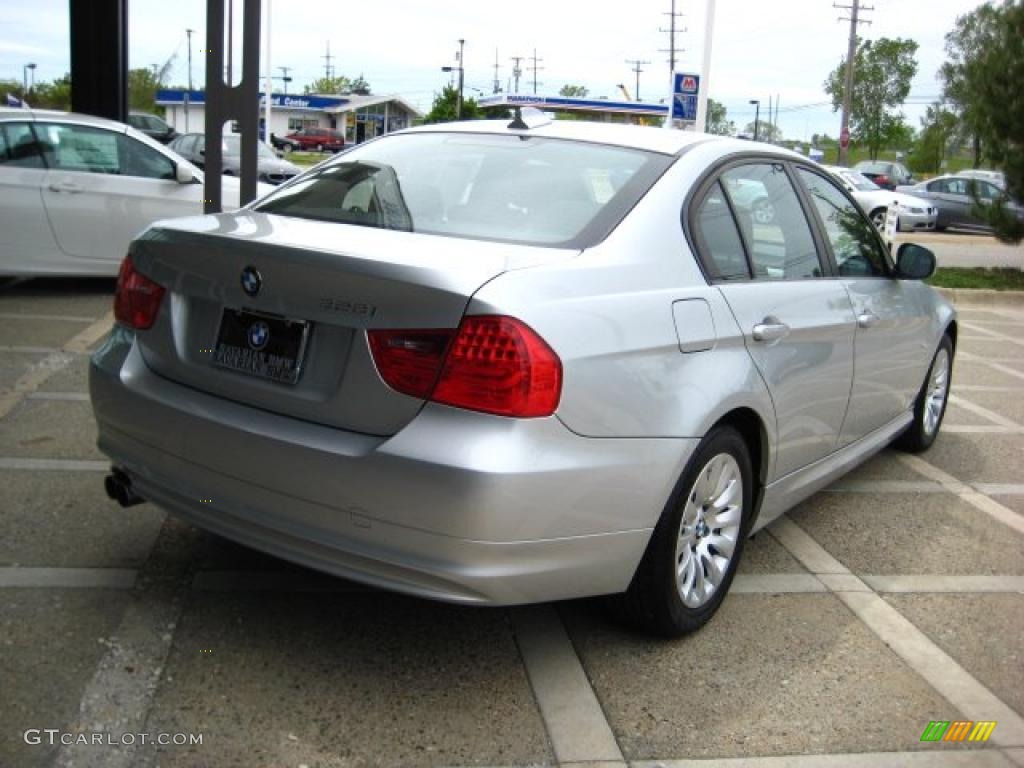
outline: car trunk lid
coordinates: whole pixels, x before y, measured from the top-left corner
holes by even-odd
[[[317,423],[375,435],[393,435],[414,417],[425,401],[390,389],[377,373],[365,332],[371,329],[456,329],[474,292],[502,272],[571,257],[577,251],[435,236],[242,211],[159,223],[132,244],[132,255],[137,269],[167,288],[163,307],[153,329],[139,333],[139,347],[148,366],[158,374],[195,389],[274,412]],[[231,325],[243,348],[252,329],[258,342],[262,332],[301,335],[301,323],[307,323],[297,382],[287,383],[224,367],[224,344]],[[258,273],[259,290],[252,296],[242,285],[245,271],[252,289],[252,273]],[[265,319],[270,331],[252,327]]]

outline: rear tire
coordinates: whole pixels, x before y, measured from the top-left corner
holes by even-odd
[[[658,635],[675,637],[696,631],[710,620],[721,604],[730,586],[743,549],[753,505],[753,474],[749,450],[742,436],[733,427],[721,426],[712,430],[698,446],[655,529],[643,558],[626,593],[611,598],[611,609],[619,619]]]
[[[939,432],[947,405],[952,372],[953,348],[949,335],[944,335],[939,345],[915,403],[912,423],[894,444],[905,451],[916,453],[926,451],[934,442]]]

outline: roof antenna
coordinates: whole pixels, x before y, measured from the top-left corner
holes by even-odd
[[[522,116],[522,111],[521,107],[517,106],[514,109],[514,119],[506,126],[510,129],[527,130],[529,127],[523,119]]]

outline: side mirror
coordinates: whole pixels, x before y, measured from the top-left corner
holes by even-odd
[[[932,276],[936,268],[936,260],[933,252],[925,247],[912,243],[904,243],[899,246],[896,259],[897,277],[915,280],[923,280]]]
[[[175,179],[180,184],[190,184],[193,182],[194,178],[192,170],[182,163],[175,163]]]

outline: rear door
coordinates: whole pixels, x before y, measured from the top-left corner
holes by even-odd
[[[201,213],[202,186],[197,184],[181,184],[176,181],[174,163],[166,156],[149,146],[125,134],[95,126],[41,122],[36,125],[49,167],[42,191],[46,211],[59,247],[68,256],[85,261],[109,262],[115,270],[132,238],[156,220]]]
[[[849,294],[856,322],[854,375],[849,406],[840,437],[840,445],[846,445],[885,425],[908,410],[921,384],[924,368],[932,351],[929,347],[929,314],[920,301],[920,283],[908,283],[894,278],[883,247],[872,225],[830,179],[806,167],[796,172],[812,200],[843,285]]]
[[[828,271],[785,164],[766,160],[735,165],[726,169],[704,195],[697,212],[697,228],[704,243],[702,255],[707,272],[723,294],[744,333],[746,345],[771,394],[777,418],[779,440],[774,477],[784,476],[830,454],[836,447],[848,401],[853,374],[854,319],[850,299],[842,283],[828,278]],[[763,191],[765,204],[761,195],[749,196],[751,187]]]
[[[46,172],[43,158],[29,121],[0,122],[0,273],[30,272],[36,269],[45,270],[48,264],[51,269],[62,259],[45,213],[41,192]]]

